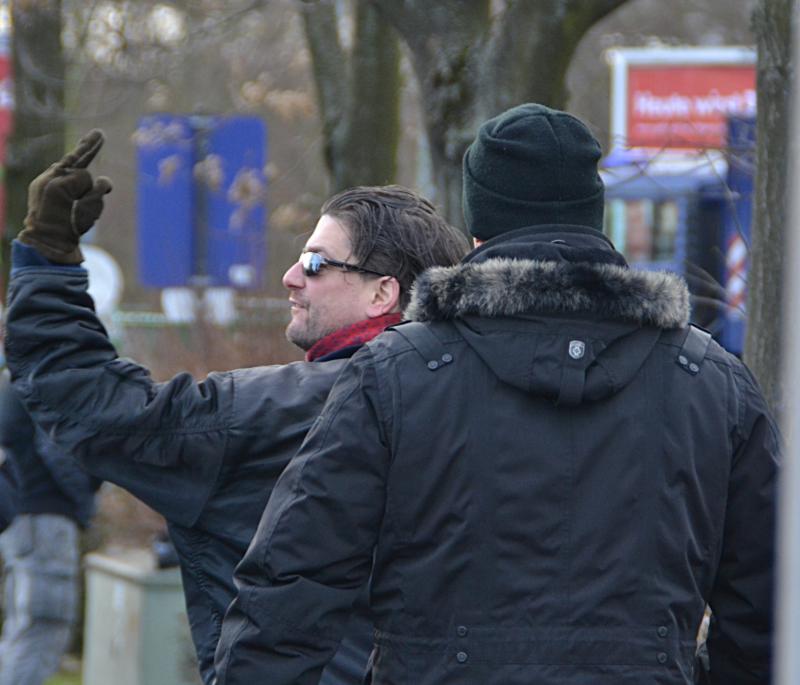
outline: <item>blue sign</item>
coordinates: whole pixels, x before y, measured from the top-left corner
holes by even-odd
[[[263,173],[266,144],[266,130],[262,121],[252,117],[226,117],[156,115],[143,118],[135,136],[139,168],[138,221],[140,277],[144,285],[159,287],[194,285],[254,288],[261,286],[266,258],[266,183]]]
[[[143,284],[158,287],[186,285],[192,276],[195,233],[193,217],[194,194],[193,169],[195,162],[193,133],[186,118],[168,115],[156,115],[143,119],[134,137],[137,145],[138,181],[137,201],[139,274]]]
[[[251,117],[236,117],[219,120],[208,136],[209,155],[218,155],[222,168],[222,186],[219,192],[209,192],[207,196],[207,238],[208,254],[214,257],[207,260],[208,276],[215,282],[225,282],[235,287],[253,287],[259,284],[264,268],[266,253],[264,228],[265,224],[265,180],[263,175],[265,140],[265,130],[262,121]]]

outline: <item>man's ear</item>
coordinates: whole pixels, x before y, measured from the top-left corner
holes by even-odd
[[[478,238],[474,237],[473,238],[473,247],[476,248],[481,247],[479,246],[483,245],[484,241]]]
[[[400,311],[400,285],[397,279],[392,276],[383,276],[376,280],[375,286],[372,293],[371,300],[367,309],[367,314],[369,318],[374,318],[390,313]]]

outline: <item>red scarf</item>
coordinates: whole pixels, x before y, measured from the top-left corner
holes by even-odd
[[[398,323],[403,319],[400,312],[386,314],[382,316],[368,319],[346,326],[326,336],[314,344],[306,353],[306,361],[312,361],[347,347],[364,344],[383,332],[388,327]]]

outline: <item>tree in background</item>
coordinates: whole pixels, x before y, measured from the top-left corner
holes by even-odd
[[[69,111],[78,111],[74,95],[80,93],[82,114],[106,130],[109,138],[100,163],[115,182],[115,190],[108,200],[108,212],[121,234],[113,238],[106,229],[98,233],[98,244],[109,247],[126,264],[135,259],[135,197],[130,180],[134,153],[128,138],[142,115],[151,112],[226,114],[236,112],[261,116],[269,122],[269,155],[266,173],[270,183],[270,254],[276,255],[276,268],[269,270],[277,287],[287,254],[297,254],[296,232],[310,228],[323,197],[351,185],[396,182],[402,86],[398,37],[368,0],[293,2],[282,0],[143,0],[136,3],[112,0],[99,3],[65,0],[66,45],[70,64]]]
[[[137,223],[136,204],[137,168],[134,132],[144,115],[160,112],[180,114],[247,114],[263,118],[268,124],[268,160],[265,172],[269,182],[269,259],[275,261],[268,270],[269,290],[281,293],[280,276],[290,255],[295,258],[300,247],[295,235],[311,227],[329,184],[322,157],[322,138],[318,124],[308,52],[297,4],[284,0],[140,0],[135,3],[117,0],[89,3],[78,0],[64,0],[65,47],[69,62],[68,110],[80,116],[69,136],[95,125],[106,131],[108,140],[97,163],[99,172],[114,178],[115,191],[107,197],[107,206],[95,241],[118,259],[126,274],[126,301],[157,303],[157,293],[142,287],[135,276]]]
[[[61,0],[27,0],[12,3],[12,56],[15,105],[13,131],[9,141],[6,163],[6,202],[5,231],[3,245],[5,272],[10,241],[21,228],[26,211],[27,187],[31,180],[52,162],[64,155],[64,140],[65,61],[61,45]]]
[[[675,0],[667,5],[656,0],[443,0],[433,3],[404,0],[120,0],[61,0],[67,73],[67,136],[70,140],[90,126],[101,126],[109,136],[99,169],[115,179],[115,191],[108,197],[107,222],[97,234],[98,245],[110,249],[129,273],[135,264],[135,149],[130,137],[142,115],[154,112],[248,113],[263,117],[269,123],[270,291],[282,292],[279,278],[287,258],[298,250],[297,234],[311,227],[323,197],[342,186],[398,180],[431,196],[455,224],[460,224],[460,159],[479,122],[508,106],[530,99],[572,110],[592,123],[600,139],[605,132],[608,69],[599,58],[602,48],[617,44],[642,45],[662,34],[670,44],[704,42],[749,42],[745,8],[722,0]],[[9,192],[10,200],[24,209],[26,179]],[[149,297],[131,277],[125,295],[133,301]],[[17,12],[42,4],[29,0],[15,3]],[[58,11],[42,12],[46,19],[58,20]],[[50,59],[58,40],[47,40]],[[566,72],[575,97],[567,98]],[[36,134],[23,147],[35,148]],[[422,141],[428,138],[432,164]],[[397,148],[398,129],[404,145]]]
[[[464,225],[461,213],[461,159],[480,122],[511,106],[528,101],[535,101],[557,108],[564,108],[567,103],[566,73],[573,55],[582,37],[592,26],[629,0],[506,0],[500,3],[489,0],[442,0],[432,3],[425,0],[372,0],[389,23],[393,25],[408,46],[420,89],[438,204],[449,220],[456,225]]]
[[[340,29],[342,4],[329,2],[303,2],[300,9],[303,18],[305,34],[311,57],[318,104],[324,137],[324,160],[330,176],[332,193],[356,185],[384,185],[395,181],[397,166],[397,150],[400,128],[400,51],[396,35],[368,0],[355,0],[350,8],[351,38],[347,42]]]
[[[757,154],[748,281],[748,321],[744,357],[757,378],[772,409],[779,417],[783,404],[783,390],[781,376],[784,291],[783,280],[787,225],[787,179],[789,154],[790,88],[792,81],[792,19],[795,0],[760,0],[753,17],[753,28],[756,35],[758,55],[757,78]]]

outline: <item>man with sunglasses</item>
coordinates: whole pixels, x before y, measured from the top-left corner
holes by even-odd
[[[305,351],[307,361],[211,374],[200,383],[183,373],[164,383],[155,383],[141,365],[119,358],[92,306],[78,240],[101,214],[104,195],[112,188],[107,178],[92,179],[87,167],[102,146],[102,133],[94,130],[82,139],[75,150],[31,182],[25,227],[14,244],[7,314],[6,353],[15,386],[35,420],[66,453],[73,455],[88,472],[125,488],[165,517],[179,556],[191,629],[204,682],[214,681],[213,658],[225,609],[235,594],[232,571],[248,547],[275,481],[303,440],[347,358],[387,326],[399,322],[414,278],[428,267],[456,263],[466,251],[466,240],[437,215],[430,202],[399,186],[351,189],[329,199],[299,261],[289,268],[282,280],[290,293],[291,319],[286,336]],[[323,678],[323,683],[360,683],[371,642],[369,625],[356,623]]]

